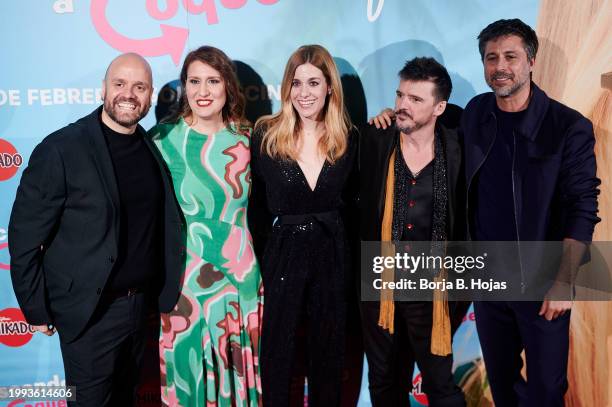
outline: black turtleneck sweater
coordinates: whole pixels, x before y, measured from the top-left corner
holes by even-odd
[[[148,289],[157,285],[161,255],[162,230],[163,186],[159,167],[144,140],[142,132],[137,130],[134,134],[117,133],[101,122],[102,128],[112,160],[120,197],[119,248],[110,279],[106,287],[109,292],[123,292],[133,288]]]

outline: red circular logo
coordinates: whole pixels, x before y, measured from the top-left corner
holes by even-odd
[[[412,385],[412,395],[415,400],[419,403],[424,406],[428,406],[428,400],[426,394],[422,390],[422,378],[420,373],[414,377]]]
[[[32,328],[26,321],[22,311],[18,308],[7,308],[0,311],[0,343],[8,346],[15,347],[23,346],[31,340],[35,331]]]
[[[14,146],[6,140],[0,139],[0,181],[4,181],[9,179],[14,176],[23,162],[23,157],[19,154]]]

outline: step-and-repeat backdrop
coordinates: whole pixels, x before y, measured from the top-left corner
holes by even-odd
[[[335,58],[343,77],[348,107],[355,122],[360,123],[383,107],[393,105],[398,71],[406,60],[416,56],[432,56],[447,67],[453,82],[451,102],[462,107],[475,95],[486,91],[476,37],[480,30],[495,19],[518,17],[535,28],[541,18],[543,2],[521,0],[507,2],[436,0],[157,0],[124,1],[115,0],[24,0],[1,2],[2,73],[0,81],[0,386],[35,384],[64,385],[64,376],[57,334],[50,338],[33,332],[21,314],[11,287],[7,232],[9,216],[20,176],[34,147],[46,135],[87,114],[100,105],[101,80],[109,62],[121,52],[134,51],[146,57],[153,70],[157,113],[175,97],[174,88],[182,60],[188,51],[206,43],[221,48],[236,62],[249,105],[247,112],[251,120],[279,108],[280,83],[287,58],[299,45],[316,43],[325,46]],[[455,378],[464,389],[471,405],[491,405],[471,308],[455,337]],[[413,384],[413,402],[427,405],[417,370]],[[62,406],[63,402],[48,403],[14,400],[0,405],[21,406]],[[359,405],[370,406],[365,367]],[[141,394],[140,405],[155,405],[155,398],[145,391]],[[140,124],[149,129],[156,121],[156,108]],[[154,363],[147,366],[155,375]]]

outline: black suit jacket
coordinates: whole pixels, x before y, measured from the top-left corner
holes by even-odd
[[[28,322],[34,325],[50,323],[56,325],[63,341],[70,342],[81,332],[95,310],[112,269],[118,252],[119,214],[119,193],[111,158],[100,124],[101,107],[87,116],[49,135],[34,149],[19,185],[9,224],[9,247],[11,259],[11,276],[17,300]],[[171,178],[157,150],[139,125],[137,131],[143,134],[147,145],[160,166],[165,194],[163,222],[164,252],[163,276],[159,296],[159,308],[165,312],[170,311],[178,300],[179,282],[185,255],[185,227],[181,212],[175,198]]]
[[[398,135],[394,126],[389,127],[385,130],[377,129],[373,126],[367,126],[361,131],[359,155],[360,187],[360,233],[362,241],[380,241],[382,220],[384,208],[385,192],[389,161]],[[448,232],[449,240],[460,241],[465,240],[465,179],[464,175],[462,147],[458,139],[456,131],[448,129],[438,123],[435,130],[442,138],[446,153],[448,181],[448,217],[449,223]]]

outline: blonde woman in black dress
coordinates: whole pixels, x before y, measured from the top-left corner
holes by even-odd
[[[357,136],[351,136],[352,125],[344,106],[340,77],[332,57],[326,49],[318,45],[301,46],[292,54],[286,66],[281,88],[281,111],[258,120],[252,145],[253,199],[264,204],[274,220],[261,262],[266,300],[263,319],[261,366],[264,406],[289,406],[290,385],[296,359],[296,330],[305,326],[309,406],[339,406],[346,324],[347,272],[347,244],[341,213],[348,196],[353,194],[348,187],[357,147]]]

